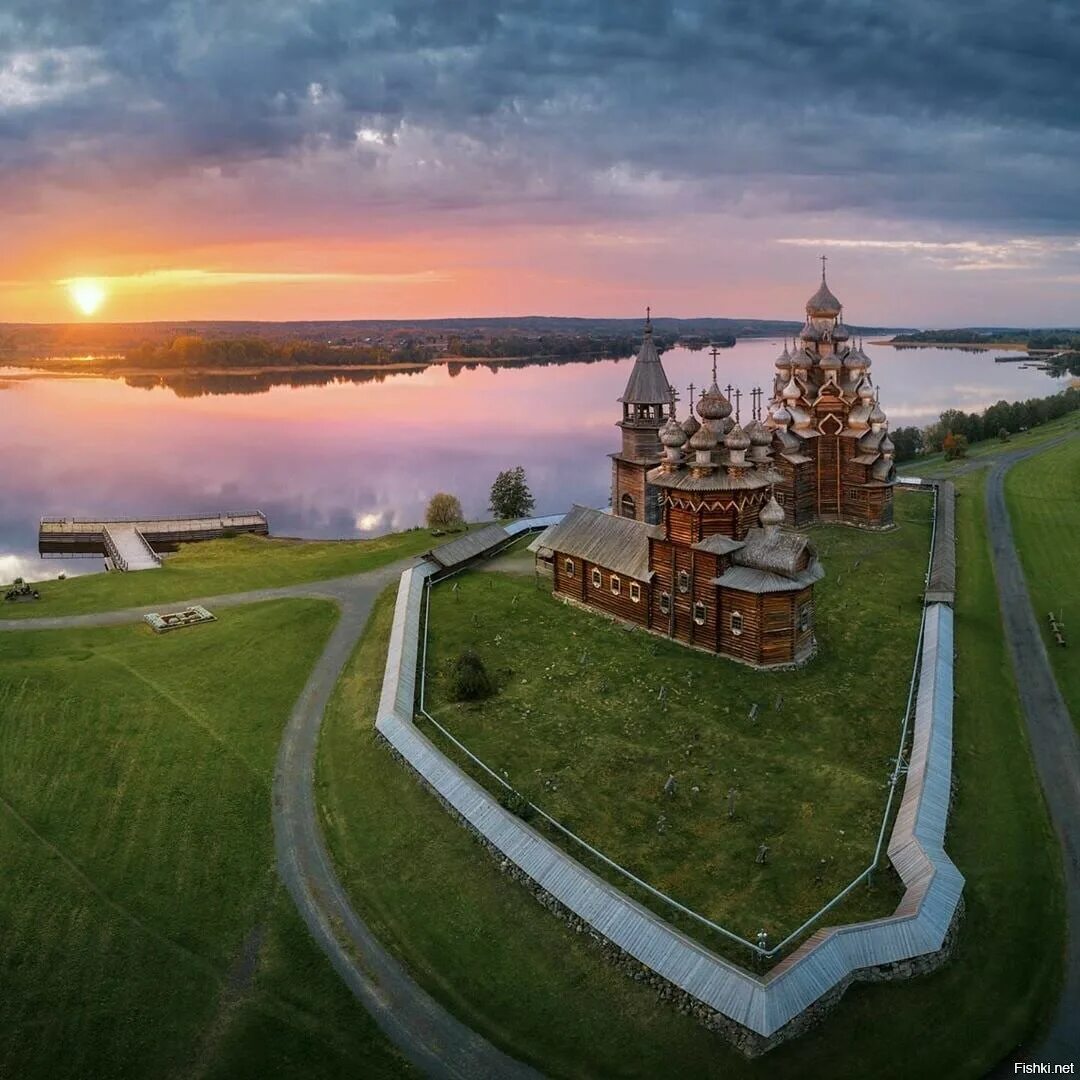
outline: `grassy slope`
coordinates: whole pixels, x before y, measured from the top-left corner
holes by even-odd
[[[400,1075],[400,1064],[312,943],[275,875],[269,790],[280,730],[334,619],[333,607],[317,601],[291,601],[225,612],[218,623],[158,638],[144,626],[0,635],[0,926],[0,1077],[266,1076]]]
[[[165,558],[162,569],[128,574],[104,573],[44,582],[38,586],[43,598],[35,603],[0,603],[0,619],[60,615],[107,610],[333,578],[370,570],[405,557],[422,553],[441,541],[423,528],[368,540],[346,541],[301,541],[243,535],[229,539],[181,545],[180,551]]]
[[[749,939],[764,925],[778,942],[862,872],[871,860],[881,823],[889,761],[896,753],[921,613],[920,596],[929,545],[931,500],[904,492],[897,500],[898,530],[877,536],[838,526],[813,532],[830,573],[816,588],[819,654],[802,670],[764,673],[623,627],[559,603],[529,580],[488,573],[469,573],[432,593],[428,705],[441,723],[539,805],[610,857],[679,900]],[[500,684],[499,694],[484,703],[463,705],[452,702],[452,662],[465,647],[476,650]],[[842,919],[890,914],[902,891],[892,872],[881,872],[872,889],[859,888],[844,902]],[[709,931],[688,920],[682,928],[719,948]],[[677,776],[678,794],[668,798],[661,790],[668,774]],[[763,840],[771,849],[766,866],[754,861]],[[735,818],[728,818],[728,791],[737,789]],[[499,794],[496,783],[478,770],[475,776]],[[664,703],[657,702],[660,683],[667,689]]]
[[[1080,429],[1080,413],[1074,412],[1030,430],[1013,434],[1007,444],[995,439],[984,440],[971,445],[964,458],[947,462],[942,453],[929,454],[901,464],[898,468],[899,472],[905,474],[951,478],[964,471],[973,462],[988,465],[999,455],[1013,450],[1036,447],[1062,435]]]
[[[1080,559],[1080,437],[1013,466],[1006,478],[1006,494],[1014,535],[1019,548],[1035,612],[1060,688],[1076,724],[1080,725],[1080,665],[1075,650],[1080,644],[1080,585],[1077,580],[1077,564]],[[1064,622],[1068,648],[1062,649],[1051,636],[1047,614],[1052,611]]]
[[[491,859],[377,742],[371,729],[391,619],[393,591],[384,595],[344,679],[324,730],[318,777],[320,807],[334,856],[353,900],[383,941],[399,953],[423,983],[477,1029],[556,1076],[621,1076],[902,1077],[917,1075],[980,1076],[1045,1019],[1056,996],[1064,929],[1057,851],[1030,762],[1001,634],[985,531],[981,490],[975,478],[964,478],[959,508],[960,582],[956,730],[957,796],[947,843],[967,878],[966,911],[956,961],[935,975],[901,984],[853,987],[821,1028],[750,1064],[694,1023],[655,1001],[655,993],[624,977],[502,874]]]

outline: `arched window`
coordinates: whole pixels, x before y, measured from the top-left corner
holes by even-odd
[[[629,588],[629,595],[632,602],[636,603],[640,602],[641,595],[640,584],[636,582],[631,582]]]
[[[598,588],[602,588],[602,574],[600,570],[594,567],[591,574],[591,578],[593,587]]]
[[[693,617],[695,624],[700,626],[705,624],[707,613],[707,609],[705,604],[699,601],[694,604]]]
[[[620,510],[621,516],[628,518],[636,518],[636,503],[634,497],[628,493],[624,493],[621,498],[620,505]]]
[[[684,593],[688,592],[690,587],[690,575],[688,571],[683,570],[678,572],[677,583],[679,592]]]
[[[670,594],[666,592],[661,592],[659,602],[660,609],[663,614],[669,614],[671,607],[671,599]]]
[[[572,578],[575,573],[575,565],[572,558],[566,558],[564,564],[564,569],[566,576]]]
[[[610,579],[610,590],[613,595],[618,596],[621,592],[621,580],[618,576],[613,574]]]
[[[730,627],[733,634],[738,635],[742,635],[743,619],[741,613],[736,611],[731,613],[730,620]]]

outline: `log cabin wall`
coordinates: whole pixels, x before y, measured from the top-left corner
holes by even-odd
[[[629,517],[645,522],[648,508],[647,487],[646,480],[647,466],[624,461],[620,457],[613,460],[614,470],[614,479],[612,497],[612,512],[618,516]],[[633,513],[628,513],[623,496],[629,496],[633,501]]]
[[[648,584],[623,575],[619,575],[587,561],[583,561],[583,600],[590,606],[626,621],[641,625],[647,625],[649,608]],[[632,583],[637,586],[638,600],[633,599],[634,591],[630,587]]]
[[[714,651],[718,649],[719,629],[718,591],[712,580],[719,575],[719,557],[713,553],[699,551],[694,552],[691,594],[691,614],[694,645]]]
[[[840,467],[838,437],[834,435],[821,435],[816,441],[817,485],[817,506],[819,517],[839,516],[840,508],[839,490],[840,486]]]
[[[796,609],[793,594],[788,593],[764,594],[759,598],[762,618],[759,658],[757,662],[765,664],[777,664],[790,663],[794,657],[796,630]]]
[[[582,601],[586,600],[585,583],[582,560],[564,554],[556,551],[553,555],[553,587],[555,592]]]
[[[719,633],[719,651],[751,663],[759,663],[761,630],[760,597],[755,594],[720,587],[719,592],[720,620]],[[736,632],[732,625],[732,617],[735,613],[739,616],[741,624]]]
[[[806,588],[795,595],[794,600],[795,619],[794,659],[798,661],[808,656],[813,647],[814,641],[814,628],[815,614],[812,588]]]
[[[696,528],[695,513],[690,510],[668,505],[666,509],[666,533],[671,540],[687,545],[696,542],[695,532]]]

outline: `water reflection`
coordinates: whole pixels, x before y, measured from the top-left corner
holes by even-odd
[[[73,573],[98,567],[97,560],[36,561],[36,532],[38,516],[156,516],[255,506],[267,514],[275,535],[355,538],[418,524],[429,496],[440,489],[457,493],[469,517],[485,516],[491,481],[502,467],[525,465],[539,512],[561,511],[574,502],[605,505],[610,477],[608,454],[617,448],[617,404],[631,361],[596,360],[588,363],[476,363],[388,372],[276,372],[189,377],[178,375],[127,378],[10,378],[0,397],[0,451],[5,467],[0,488],[0,576]],[[892,426],[929,423],[945,408],[981,409],[997,400],[1044,396],[1056,385],[1044,373],[993,362],[992,355],[928,348],[894,351],[867,347]],[[721,354],[721,382],[749,389],[771,383],[779,341],[747,340]],[[666,372],[685,398],[685,386],[709,377],[708,354],[677,349],[664,354]]]

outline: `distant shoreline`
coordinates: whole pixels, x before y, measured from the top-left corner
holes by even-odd
[[[975,350],[985,351],[992,350],[1017,351],[1028,352],[1028,345],[1023,342],[942,342],[934,341],[898,342],[891,340],[873,340],[866,343],[873,346],[888,346],[901,349],[927,347],[935,348]]]

